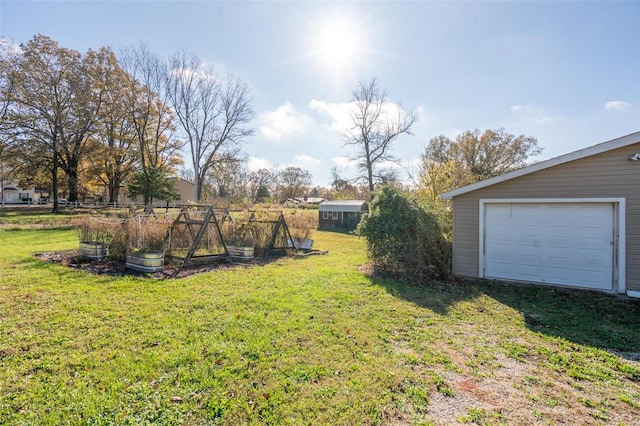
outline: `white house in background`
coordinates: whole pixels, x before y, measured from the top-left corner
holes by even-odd
[[[22,204],[37,203],[42,198],[48,197],[46,191],[41,191],[37,188],[24,189],[13,183],[9,183],[2,187],[2,192],[0,195],[0,204]]]
[[[317,197],[295,197],[287,199],[287,202],[292,203],[298,205],[302,204],[313,205],[318,205],[327,200],[323,199],[325,198]]]
[[[454,275],[527,282],[592,289],[622,293],[640,298],[640,178],[640,131],[489,179],[443,193],[440,198],[452,200],[453,218],[453,254],[452,271]]]

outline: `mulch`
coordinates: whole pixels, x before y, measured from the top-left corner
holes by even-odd
[[[274,260],[273,258],[257,259],[247,262],[236,262],[225,260],[211,264],[198,265],[179,268],[168,265],[165,265],[162,271],[151,273],[140,272],[125,268],[124,262],[110,259],[94,260],[84,258],[79,255],[77,250],[70,251],[46,252],[33,254],[38,259],[98,275],[117,276],[134,276],[158,279],[167,279],[182,278],[206,272],[223,269],[243,267],[248,267],[266,264]]]
[[[277,259],[279,257],[257,257],[249,261],[238,262],[226,259],[214,263],[185,266],[181,268],[169,265],[165,265],[162,271],[151,273],[140,272],[125,268],[124,262],[111,259],[93,260],[84,258],[79,255],[77,250],[72,250],[68,251],[48,252],[37,253],[33,255],[41,260],[66,266],[75,269],[98,275],[117,276],[134,276],[151,278],[156,279],[167,279],[182,278],[206,272],[224,269],[235,268],[243,268],[255,266],[263,266]],[[311,250],[295,256],[322,255],[328,254],[327,250]]]

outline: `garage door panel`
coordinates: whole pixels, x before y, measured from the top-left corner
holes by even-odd
[[[485,254],[484,275],[490,277],[605,289],[612,289],[613,277],[613,205],[608,203],[498,203],[486,205],[484,245]]]
[[[534,282],[540,281],[543,279],[540,268],[536,265],[528,265],[521,265],[516,269],[519,275],[521,280],[528,281],[536,281]]]
[[[559,282],[570,282],[572,278],[572,271],[570,268],[561,266],[549,266],[547,270],[548,272],[548,282],[554,283]]]

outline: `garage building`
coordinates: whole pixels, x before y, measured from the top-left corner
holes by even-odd
[[[440,198],[452,200],[453,216],[453,256],[452,271],[454,275],[539,283],[619,292],[640,298],[640,132],[631,134],[444,193]]]

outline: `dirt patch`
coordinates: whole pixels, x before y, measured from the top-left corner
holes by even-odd
[[[497,354],[497,367],[488,377],[472,377],[450,371],[442,371],[440,374],[456,393],[452,396],[446,395],[436,392],[432,393],[430,397],[429,411],[436,418],[435,425],[448,425],[465,423],[464,418],[470,409],[482,409],[489,413],[500,413],[508,411],[515,405],[520,403],[516,395],[518,391],[513,387],[528,371],[528,366],[515,360],[508,358],[501,354]]]
[[[216,263],[178,268],[169,265],[165,265],[162,271],[151,273],[140,272],[125,268],[124,262],[110,259],[96,260],[91,260],[79,256],[77,251],[50,252],[37,253],[33,255],[38,259],[99,275],[118,276],[124,275],[146,277],[156,279],[163,279],[182,278],[197,274],[223,269],[234,268],[243,268],[264,265],[272,262],[276,258],[260,258],[247,262],[235,262],[227,260],[222,260]]]

